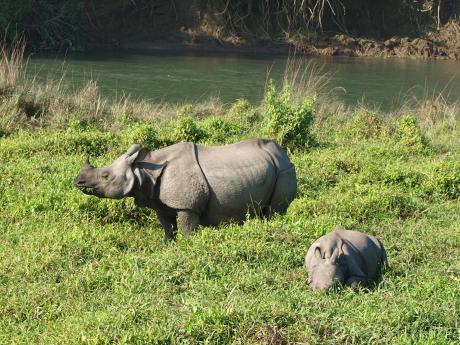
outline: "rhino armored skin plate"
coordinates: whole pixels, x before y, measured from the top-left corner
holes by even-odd
[[[223,146],[207,147],[188,142],[181,142],[152,152],[135,144],[110,165],[100,168],[92,167],[88,159],[73,182],[83,193],[103,198],[120,199],[126,197],[134,197],[136,205],[154,209],[165,232],[165,241],[175,239],[178,219],[184,234],[190,234],[197,225],[214,226],[233,221],[240,222],[244,221],[247,215],[270,218],[274,213],[284,214],[297,193],[297,182],[295,168],[282,148],[272,140],[264,139],[254,139]]]

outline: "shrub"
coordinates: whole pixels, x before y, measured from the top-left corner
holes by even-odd
[[[384,133],[383,126],[383,122],[380,116],[375,112],[361,110],[354,115],[351,119],[347,121],[341,130],[339,131],[338,136],[345,139],[353,141],[361,140],[365,139],[366,140],[378,138]]]
[[[62,135],[58,134],[55,138],[53,149],[62,152],[69,154],[80,153],[84,153],[85,155],[98,156],[103,155],[112,148],[119,146],[119,141],[116,135],[112,133],[106,133],[96,130],[89,130],[78,133],[74,131],[69,131]]]
[[[415,151],[424,151],[427,147],[427,140],[424,135],[423,135],[415,117],[411,115],[405,115],[400,118],[397,126],[396,134],[399,144],[405,148]]]
[[[185,117],[181,117],[173,123],[172,136],[173,140],[178,141],[185,141],[198,142],[206,137],[206,133],[201,129],[193,118],[189,116]]]
[[[127,147],[135,143],[141,144],[141,145],[151,149],[156,148],[160,146],[160,141],[158,138],[157,132],[155,127],[153,124],[145,123],[139,123],[130,126],[124,133],[124,138],[123,142]]]
[[[245,126],[254,123],[257,119],[257,112],[251,106],[247,99],[238,99],[230,108],[227,113],[227,117],[232,120],[237,121],[241,124]]]
[[[209,140],[214,143],[226,143],[229,139],[238,134],[242,133],[242,128],[237,125],[237,124],[216,116],[214,116],[206,119],[202,124],[202,128],[206,135]]]
[[[264,134],[276,140],[282,145],[292,148],[298,148],[311,146],[314,142],[311,130],[314,118],[313,105],[314,107],[314,99],[306,99],[299,103],[293,102],[291,90],[285,86],[282,91],[278,92],[273,82],[270,81],[263,101],[262,130]]]

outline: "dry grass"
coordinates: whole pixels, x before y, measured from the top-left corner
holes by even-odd
[[[416,116],[421,127],[428,130],[439,123],[456,124],[460,116],[460,101],[458,100],[453,101],[450,96],[451,86],[460,76],[460,74],[452,77],[449,83],[439,90],[430,91],[426,85],[421,95],[417,95],[417,89],[413,88],[403,95],[398,105],[392,115],[401,116],[399,115],[410,114]]]
[[[24,73],[25,69],[23,55],[24,57],[25,46],[25,42],[23,39],[19,39],[11,44],[11,46],[7,47],[4,45],[0,45],[0,87],[3,88],[16,85],[20,80],[24,79]]]
[[[286,65],[283,77],[283,86],[287,87],[291,90],[294,100],[301,100],[307,98],[316,98],[318,95],[327,93],[327,87],[330,81],[331,73],[326,72],[324,66],[320,65],[305,57],[298,58],[294,52],[294,55],[287,59]]]

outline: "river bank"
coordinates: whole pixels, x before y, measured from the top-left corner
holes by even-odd
[[[357,37],[340,33],[319,33],[313,32],[305,34],[288,34],[284,37],[270,39],[241,37],[227,34],[217,27],[202,26],[197,28],[183,28],[178,32],[167,37],[141,41],[134,39],[122,40],[111,48],[124,51],[153,52],[198,52],[210,54],[230,54],[234,53],[260,55],[285,55],[292,54],[294,50],[299,55],[324,56],[372,57],[387,58],[438,59],[460,61],[460,24],[456,21],[451,21],[437,30],[432,30],[418,36],[402,36],[396,35],[386,39],[380,39],[368,37]]]

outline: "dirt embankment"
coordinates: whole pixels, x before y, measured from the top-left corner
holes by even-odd
[[[328,34],[292,35],[286,38],[270,39],[250,39],[226,34],[216,26],[203,26],[197,29],[190,29],[182,28],[179,32],[166,35],[166,37],[143,41],[130,40],[121,43],[121,47],[129,50],[162,51],[185,51],[225,53],[285,54],[294,49],[299,53],[310,55],[335,56],[417,58],[426,59],[447,59],[460,61],[460,24],[456,22],[450,22],[439,30],[430,32],[420,37],[414,37],[394,36],[384,40],[351,36],[343,34]]]
[[[292,42],[298,49],[308,54],[332,56],[358,56],[381,57],[419,58],[426,59],[430,58],[447,59],[460,61],[460,24],[452,22],[439,30],[431,32],[421,37],[412,38],[408,37],[395,36],[385,40],[380,40],[365,38],[356,38],[341,34],[321,37],[311,40]]]

